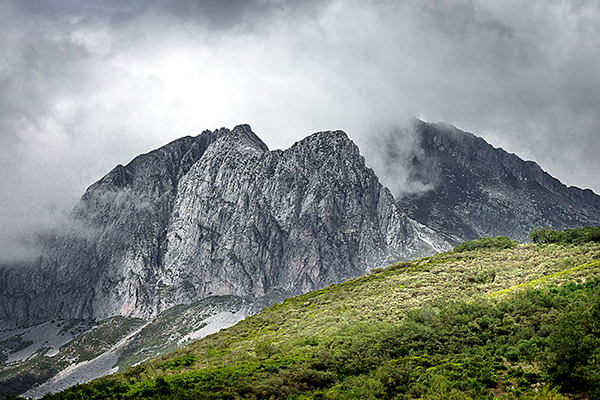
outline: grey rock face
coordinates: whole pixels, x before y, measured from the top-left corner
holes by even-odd
[[[357,148],[343,132],[321,132],[297,143],[289,150],[269,152],[247,127],[238,127],[230,134],[219,139],[180,181],[172,219],[167,229],[164,268],[159,277],[159,282],[172,290],[163,292],[157,310],[175,303],[187,303],[206,296],[228,294],[260,297],[277,293],[289,295],[308,291],[363,274],[370,268],[403,257],[409,257],[437,250],[419,238],[418,233],[424,230],[402,215],[389,192],[382,187],[374,173],[366,168]]]
[[[342,131],[316,133],[284,151],[270,151],[246,124],[231,130],[207,131],[195,138],[182,138],[150,153],[138,157],[124,167],[120,165],[88,189],[73,212],[72,227],[47,239],[41,259],[29,268],[6,268],[0,271],[0,319],[7,325],[26,325],[58,317],[100,319],[115,315],[149,318],[177,304],[188,304],[211,295],[236,295],[278,299],[351,278],[391,261],[431,254],[449,247],[433,231],[406,217],[372,171],[366,168],[357,148]]]
[[[520,241],[526,241],[528,232],[538,227],[548,227],[554,229],[571,228],[589,225],[600,226],[600,197],[591,191],[566,186],[542,170],[535,162],[522,160],[517,156],[493,147],[481,138],[446,124],[432,124],[415,120],[415,130],[418,149],[412,161],[411,172],[413,179],[431,186],[432,190],[399,199],[399,203],[409,216],[437,231],[453,244],[483,236],[504,235]]]
[[[205,132],[196,138],[186,137],[175,141],[157,150],[137,157],[126,166],[119,165],[88,189],[73,211],[69,226],[51,236],[45,237],[45,245],[39,260],[31,265],[20,265],[5,267],[0,276],[0,321],[5,325],[25,325],[54,318],[94,318],[127,313],[128,302],[122,302],[124,294],[134,292],[127,299],[135,298],[136,285],[146,280],[159,266],[161,235],[167,225],[178,181],[202,155],[208,146],[227,130]]]

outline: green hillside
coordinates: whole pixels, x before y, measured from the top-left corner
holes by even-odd
[[[300,296],[275,305],[227,329],[160,357],[129,368],[124,373],[108,376],[54,395],[46,395],[44,399],[397,399],[424,398],[432,399],[507,398],[558,399],[568,396],[600,400],[600,242],[515,244],[504,237],[464,243],[453,251],[411,262],[400,262],[353,280]]]

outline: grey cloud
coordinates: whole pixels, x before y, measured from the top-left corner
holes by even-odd
[[[230,0],[223,1],[215,0],[197,1],[193,0],[171,0],[167,2],[157,2],[153,4],[165,11],[185,21],[205,22],[211,30],[224,30],[235,29],[253,31],[260,28],[265,24],[269,24],[272,20],[294,18],[306,14],[315,16],[321,7],[331,2],[330,0]]]
[[[254,30],[270,19],[275,18],[287,17],[291,14],[306,13],[316,14],[314,9],[330,2],[319,0],[170,0],[165,1],[153,0],[138,0],[124,1],[109,0],[100,2],[89,0],[74,1],[70,0],[25,0],[12,3],[21,14],[53,19],[78,16],[88,21],[101,19],[117,26],[132,22],[137,23],[142,18],[157,16],[179,19],[179,23],[194,23],[203,25],[207,29],[218,31],[235,29],[246,30]]]
[[[6,239],[9,232],[35,231],[36,226],[47,226],[68,212],[85,188],[114,166],[181,136],[198,134],[203,130],[249,123],[271,148],[284,147],[317,130],[343,129],[362,146],[370,162],[396,192],[422,190],[430,183],[410,187],[405,165],[413,148],[409,136],[389,153],[384,136],[412,115],[432,122],[443,121],[483,136],[492,144],[534,161],[566,183],[599,190],[600,119],[597,107],[600,99],[600,5],[592,1],[533,1],[522,4],[490,0],[318,1],[264,0],[234,1],[55,1],[25,0],[0,2],[0,150],[0,186],[4,188],[0,213],[5,227],[0,235]]]
[[[183,19],[196,19],[200,18],[211,22],[212,28],[231,28],[231,26],[252,18],[252,16],[259,15],[271,12],[273,8],[277,6],[276,4],[256,1],[233,0],[225,1],[212,0],[202,1],[179,0],[173,0],[163,6],[166,10]]]
[[[81,16],[89,20],[98,19],[111,19],[138,14],[149,8],[149,2],[141,0],[122,1],[116,0],[104,0],[100,2],[91,0],[24,0],[18,1],[14,0],[10,1],[12,7],[21,15],[30,16],[35,16],[50,20],[62,19],[66,17]]]
[[[473,2],[462,3],[437,1],[432,3],[425,2],[422,8],[424,20],[428,25],[426,30],[439,33],[439,40],[448,45],[451,51],[450,59],[440,61],[447,63],[447,67],[454,69],[462,68],[479,69],[483,68],[491,72],[493,77],[500,79],[512,76],[520,70],[530,65],[530,54],[535,51],[534,46],[521,40],[515,33],[513,29]]]

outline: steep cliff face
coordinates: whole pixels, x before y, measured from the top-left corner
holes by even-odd
[[[416,121],[414,128],[417,146],[410,168],[412,179],[422,182],[431,189],[421,193],[405,196],[398,201],[409,216],[437,231],[453,244],[483,236],[505,235],[526,242],[528,231],[541,226],[556,229],[600,224],[600,197],[591,191],[566,186],[542,170],[535,162],[522,160],[517,156],[493,147],[481,138],[446,124],[433,124]]]
[[[184,137],[154,151],[137,157],[125,166],[119,165],[88,189],[74,209],[68,226],[45,238],[45,244],[40,259],[33,264],[8,267],[2,270],[0,296],[0,320],[9,324],[25,325],[54,318],[91,318],[128,313],[140,283],[146,281],[158,267],[161,235],[168,223],[179,180],[204,153],[210,144],[229,131],[220,130],[213,132],[207,131],[196,137]]]
[[[284,151],[270,151],[246,124],[231,130],[224,129],[178,140],[150,153],[138,157],[126,166],[118,166],[88,189],[74,210],[71,228],[48,239],[41,259],[29,269],[14,268],[3,271],[0,307],[0,318],[13,324],[24,325],[58,317],[100,319],[114,315],[150,318],[177,304],[188,304],[211,295],[229,295],[279,298],[321,287],[363,274],[371,268],[394,260],[430,254],[449,247],[433,231],[405,217],[388,190],[381,185],[372,170],[366,168],[358,149],[342,131],[316,133]]]
[[[370,268],[399,258],[428,254],[443,247],[442,241],[434,248],[419,236],[427,231],[402,215],[388,190],[382,187],[374,173],[366,168],[357,148],[342,131],[316,133],[287,150],[269,152],[264,144],[246,127],[237,127],[231,134],[220,138],[181,180],[171,220],[167,230],[163,270],[158,277],[158,284],[169,288],[160,294],[160,303],[152,306],[160,309],[175,303],[187,303],[199,298],[217,294],[251,295],[257,297],[282,294],[289,295],[307,291],[363,274]]]

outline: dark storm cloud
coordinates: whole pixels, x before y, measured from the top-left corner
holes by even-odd
[[[179,0],[173,0],[163,5],[164,10],[184,20],[203,20],[209,22],[212,29],[230,29],[235,26],[242,24],[248,26],[252,24],[254,19],[261,19],[270,16],[273,11],[285,11],[284,2],[274,2],[234,0],[228,1],[201,1]]]
[[[319,5],[328,2],[309,0],[277,0],[273,1],[255,0],[159,0],[105,1],[100,2],[88,0],[76,1],[45,1],[27,0],[13,3],[15,8],[24,15],[32,15],[54,19],[66,16],[81,16],[89,20],[96,19],[103,19],[112,23],[117,24],[139,19],[142,16],[153,14],[173,17],[179,19],[181,23],[191,22],[205,24],[206,28],[213,30],[227,30],[239,28],[252,29],[272,18],[278,18],[287,13],[301,13],[308,12],[314,14]]]
[[[114,166],[181,136],[198,134],[203,130],[249,122],[271,148],[282,148],[317,130],[344,129],[365,150],[369,164],[376,166],[384,176],[394,176],[389,160],[399,160],[398,192],[422,190],[428,187],[403,187],[402,164],[413,149],[408,135],[388,158],[370,138],[400,132],[411,115],[430,121],[443,121],[482,136],[493,144],[535,161],[565,183],[600,190],[599,170],[600,134],[600,5],[594,1],[533,0],[529,2],[484,0],[326,1],[257,0],[211,1],[174,0],[168,1],[73,1],[0,1],[0,116],[0,220],[0,256],[22,253],[15,244],[21,236],[32,238],[40,227],[54,226],[88,186]]]

